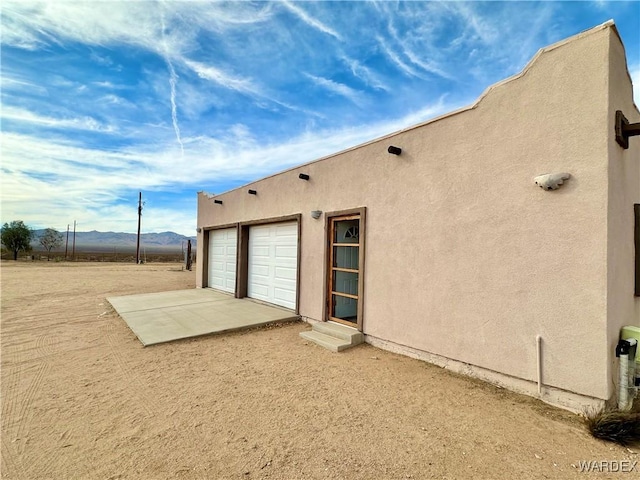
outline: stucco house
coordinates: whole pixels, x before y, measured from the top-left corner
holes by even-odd
[[[621,114],[631,124],[640,121],[640,113],[635,105],[623,45],[612,21],[540,50],[522,72],[488,88],[473,105],[367,143],[288,170],[219,195],[198,194],[197,286],[217,289],[239,297],[249,297],[291,309],[309,323],[330,321],[345,324],[362,333],[366,342],[380,348],[419,358],[575,410],[602,405],[616,396],[616,348],[622,325],[640,326],[638,208],[640,201],[640,140],[620,132]]]

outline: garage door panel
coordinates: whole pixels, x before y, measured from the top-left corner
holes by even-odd
[[[288,302],[292,303],[295,308],[295,301],[296,297],[295,292],[295,287],[290,285],[276,285],[271,288],[272,295],[273,293],[274,298],[279,299],[283,299]]]
[[[257,278],[261,278],[265,280],[265,282],[268,278],[269,274],[269,266],[267,265],[254,265],[252,271],[253,276]]]
[[[251,297],[267,301],[269,301],[269,289],[267,285],[255,284],[254,284]]]
[[[295,292],[291,292],[290,290],[286,290],[275,288],[274,291],[274,296],[277,301],[284,303],[290,303],[295,304]]]
[[[247,287],[247,296],[290,308],[295,310],[296,302],[297,278],[298,227],[296,222],[265,225],[251,227],[249,234],[249,275]]]
[[[255,243],[254,246],[253,255],[256,257],[268,258],[270,254],[269,247],[269,245],[262,245],[258,243]]]
[[[210,263],[210,271],[219,272],[224,272],[226,263],[214,261]]]
[[[279,258],[284,258],[296,260],[297,256],[297,246],[283,245],[275,245],[275,255]]]
[[[235,293],[236,271],[237,234],[235,228],[215,230],[209,232],[209,241],[208,284],[209,287],[214,288],[231,293]]]
[[[275,276],[275,279],[279,280],[281,279],[286,280],[290,280],[295,282],[296,278],[296,268],[276,267],[274,272]]]
[[[297,224],[289,222],[290,223],[273,224],[273,231],[278,235],[282,235],[297,236],[297,232],[293,230],[293,227],[297,227]]]
[[[283,262],[279,261],[277,265],[276,265],[272,267],[276,270],[273,271],[277,278],[279,270],[280,271],[289,271],[287,270],[293,271],[295,277],[295,274],[297,270],[297,262]]]
[[[252,286],[252,292],[259,292],[263,295],[267,295],[269,286],[269,279],[266,277],[257,276],[259,277],[255,277]]]
[[[281,285],[285,285],[295,291],[296,285],[296,274],[295,270],[292,271],[290,270],[280,272],[273,276],[273,284],[277,286]]]

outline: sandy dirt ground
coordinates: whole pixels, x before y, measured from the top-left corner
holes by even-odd
[[[512,393],[446,371],[432,365],[362,345],[337,355],[302,340],[297,333],[310,327],[303,323],[205,337],[144,348],[104,298],[108,296],[193,288],[196,275],[175,264],[77,264],[6,262],[1,264],[1,471],[3,479],[407,479],[506,479],[639,478],[640,465],[631,473],[600,474],[580,472],[580,461],[613,461],[638,462],[640,456],[631,450],[590,438],[577,416]]]

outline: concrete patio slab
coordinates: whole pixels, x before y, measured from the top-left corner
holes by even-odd
[[[202,289],[185,290],[114,297],[106,298],[127,324],[144,346],[173,341],[186,338],[254,327],[269,323],[295,320],[300,317],[290,310],[260,303],[247,299],[237,299],[227,294],[206,288]]]

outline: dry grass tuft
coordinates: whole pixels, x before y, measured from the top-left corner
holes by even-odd
[[[596,438],[613,442],[626,446],[636,445],[640,445],[640,412],[626,412],[601,410],[596,412],[587,413],[585,417],[585,424],[592,435]]]

